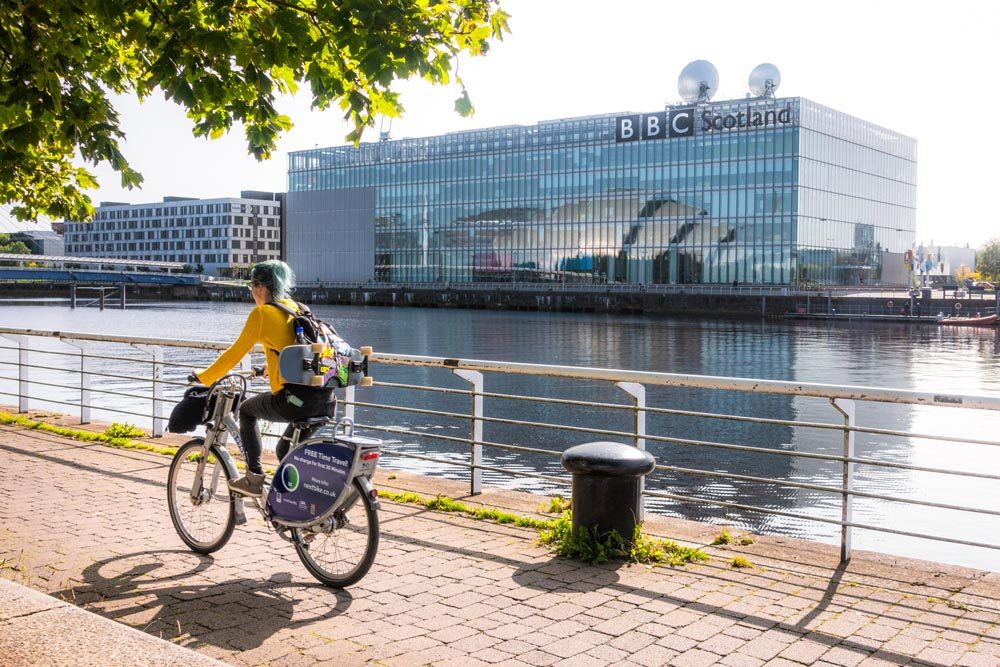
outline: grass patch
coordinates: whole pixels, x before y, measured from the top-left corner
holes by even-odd
[[[571,500],[568,500],[559,495],[551,497],[547,508],[543,508],[543,512],[554,514],[560,514],[568,510],[570,510],[572,505]]]
[[[717,537],[711,542],[711,546],[728,546],[733,545],[748,546],[755,543],[755,538],[751,535],[745,534],[738,536],[733,536],[727,529],[723,529]]]
[[[711,546],[718,546],[729,545],[733,544],[734,540],[732,536],[727,530],[723,529],[719,535],[711,542]]]
[[[128,439],[140,437],[145,437],[146,433],[138,427],[130,423],[121,423],[115,422],[105,429],[104,434],[111,438],[124,438]]]
[[[508,513],[492,508],[472,507],[446,496],[439,495],[432,498],[427,498],[411,492],[396,493],[384,491],[379,491],[379,497],[395,503],[420,505],[432,510],[460,513],[479,520],[489,520],[502,524],[509,524],[541,530],[550,526],[553,522]]]
[[[549,546],[559,555],[595,564],[602,563],[612,559],[623,559],[631,562],[670,565],[674,566],[686,563],[708,560],[708,556],[698,549],[677,545],[674,541],[652,538],[642,534],[640,523],[636,525],[631,543],[627,542],[614,530],[602,537],[596,528],[581,527],[575,534],[572,525],[572,514],[567,510],[550,528],[543,530],[540,536],[541,543]]]
[[[738,569],[751,569],[755,566],[746,557],[742,556],[735,556],[730,563],[731,568]]]
[[[549,546],[558,554],[592,563],[601,563],[613,558],[623,558],[632,562],[674,565],[708,560],[708,556],[698,549],[677,545],[674,541],[652,538],[641,533],[641,525],[637,527],[630,547],[614,532],[602,540],[597,539],[595,530],[586,537],[572,538],[572,515],[568,510],[557,520],[543,520],[513,514],[492,508],[470,506],[446,496],[425,497],[412,492],[379,491],[379,498],[395,503],[418,505],[431,510],[463,514],[474,519],[531,528],[541,531],[540,541]]]
[[[168,447],[162,447],[134,440],[127,436],[115,435],[131,428],[136,430],[141,435],[141,431],[129,424],[112,424],[105,432],[101,433],[50,424],[0,411],[0,424],[13,425],[35,430],[46,432],[84,442],[97,442],[114,448],[136,450],[171,456],[176,453],[176,448]]]

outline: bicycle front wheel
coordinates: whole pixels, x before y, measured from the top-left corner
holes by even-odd
[[[178,534],[188,547],[197,553],[209,554],[223,547],[231,536],[235,526],[235,497],[228,489],[226,469],[214,448],[207,452],[202,439],[196,438],[182,445],[176,453],[169,469],[167,491],[170,517]]]
[[[352,485],[352,496],[344,504],[345,509],[338,510],[320,524],[305,529],[294,529],[294,544],[299,557],[309,572],[326,586],[340,588],[356,583],[367,573],[373,563],[377,551],[379,539],[379,528],[377,512],[373,500],[364,491],[359,481],[355,479]]]

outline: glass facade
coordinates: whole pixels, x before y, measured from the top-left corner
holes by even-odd
[[[610,114],[464,132],[438,136],[294,152],[289,157],[289,196],[316,191],[374,191],[374,209],[351,212],[371,226],[375,244],[369,278],[379,282],[569,282],[652,284],[847,284],[904,281],[902,256],[915,237],[916,141],[802,98],[734,100],[645,114]],[[295,264],[297,221],[290,211],[288,222],[288,259]],[[344,213],[333,211],[308,225],[327,224],[332,232]]]

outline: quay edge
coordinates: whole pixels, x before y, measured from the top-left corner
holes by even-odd
[[[863,320],[865,315],[895,315],[910,301],[901,290],[898,296],[829,293],[823,290],[798,290],[794,288],[777,288],[770,293],[715,293],[695,288],[673,286],[667,291],[656,289],[619,290],[614,287],[581,289],[577,285],[569,290],[558,285],[520,286],[515,290],[499,284],[494,288],[452,286],[390,285],[361,284],[345,286],[303,286],[296,291],[295,297],[308,304],[530,311],[658,315],[778,320],[804,313],[826,313],[828,308],[851,317],[838,319]],[[199,286],[129,286],[127,300],[131,303],[145,301],[248,301],[248,294],[242,286],[204,284]],[[996,307],[997,299],[991,295],[980,297],[918,299],[920,317],[894,317],[895,321],[918,323],[934,322],[932,316],[940,312],[965,314]],[[69,298],[69,289],[66,284],[0,284],[0,298],[17,300]]]

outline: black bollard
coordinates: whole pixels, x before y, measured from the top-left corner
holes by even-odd
[[[572,498],[574,535],[579,533],[579,527],[596,528],[601,539],[614,529],[627,543],[631,542],[640,512],[640,489],[642,477],[654,469],[655,459],[651,454],[628,445],[614,442],[592,442],[571,447],[562,454],[561,461],[564,468],[573,474]]]

